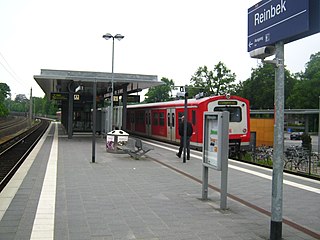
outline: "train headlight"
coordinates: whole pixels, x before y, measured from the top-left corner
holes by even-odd
[[[247,129],[245,127],[243,130],[243,133],[247,133]]]

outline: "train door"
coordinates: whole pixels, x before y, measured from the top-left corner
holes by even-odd
[[[127,119],[126,129],[129,131],[135,131],[135,130],[134,126],[135,128],[134,122],[135,116],[134,111],[128,110],[127,113],[127,117],[126,121]]]
[[[150,110],[146,110],[145,112],[145,116],[146,132],[147,136],[151,136],[151,112]]]
[[[167,136],[169,141],[175,141],[176,139],[176,127],[177,125],[175,123],[175,109],[173,108],[168,108],[167,111]]]
[[[189,108],[188,111],[188,120],[192,125],[193,129],[193,133],[190,140],[192,145],[198,148],[198,147],[202,147],[202,143],[201,145],[202,139],[202,127],[201,129],[203,118],[202,120],[202,115],[201,115],[198,113],[196,108]],[[176,112],[176,117],[175,121],[176,125],[175,131],[176,135],[176,142],[179,142],[180,140],[179,129],[179,125],[181,121],[181,119],[184,114],[184,109],[178,109]]]
[[[182,109],[176,109],[174,120],[175,124],[176,127],[174,128],[175,134],[175,139],[173,139],[177,142],[180,142],[179,127],[180,121],[181,123],[181,118],[184,114],[184,109],[180,108]]]

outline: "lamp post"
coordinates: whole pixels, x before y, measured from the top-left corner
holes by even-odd
[[[110,120],[111,118],[109,125],[109,131],[113,130],[112,129],[113,121],[113,114],[114,90],[114,39],[121,40],[125,37],[124,36],[120,34],[117,34],[114,36],[109,33],[108,33],[104,35],[103,34],[103,38],[107,40],[111,39],[111,37],[113,41],[112,48],[112,71],[111,88],[111,103]]]
[[[30,97],[29,112],[29,128],[31,128],[32,124],[32,87],[30,90]]]
[[[317,153],[318,151],[318,157],[320,157],[320,95],[319,98],[319,109],[318,124],[318,148]]]

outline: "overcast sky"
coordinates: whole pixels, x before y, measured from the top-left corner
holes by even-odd
[[[115,42],[115,54],[114,71],[120,73],[148,74],[157,75],[159,80],[164,77],[174,80],[176,85],[184,85],[189,83],[191,77],[196,71],[198,67],[206,65],[211,71],[220,60],[237,76],[237,81],[243,81],[250,77],[251,69],[257,67],[258,61],[250,58],[247,48],[247,9],[260,1],[254,0],[243,1],[193,0],[89,0],[0,0],[0,81],[8,84],[11,90],[12,95],[23,94],[30,96],[30,88],[33,88],[33,96],[41,97],[45,95],[32,77],[40,74],[41,69],[76,70],[111,72],[112,56],[112,41],[103,39],[102,35],[106,33],[115,34],[119,33],[125,36],[124,40]],[[303,71],[311,55],[320,51],[320,33],[285,45],[285,62],[287,69],[293,73]]]

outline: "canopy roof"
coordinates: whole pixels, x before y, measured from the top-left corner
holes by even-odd
[[[67,70],[59,70],[41,69],[41,75],[34,75],[34,78],[38,84],[47,96],[50,96],[50,93],[55,92],[69,92],[70,89],[75,89],[80,86],[87,91],[90,89],[92,90],[93,83],[96,81],[97,85],[97,94],[105,94],[110,92],[112,84],[112,73],[106,72],[73,71]],[[113,79],[115,92],[121,95],[122,89],[126,87],[128,94],[141,91],[143,89],[145,89],[163,84],[163,82],[159,81],[157,75],[128,74],[122,73],[114,73],[114,77]]]

